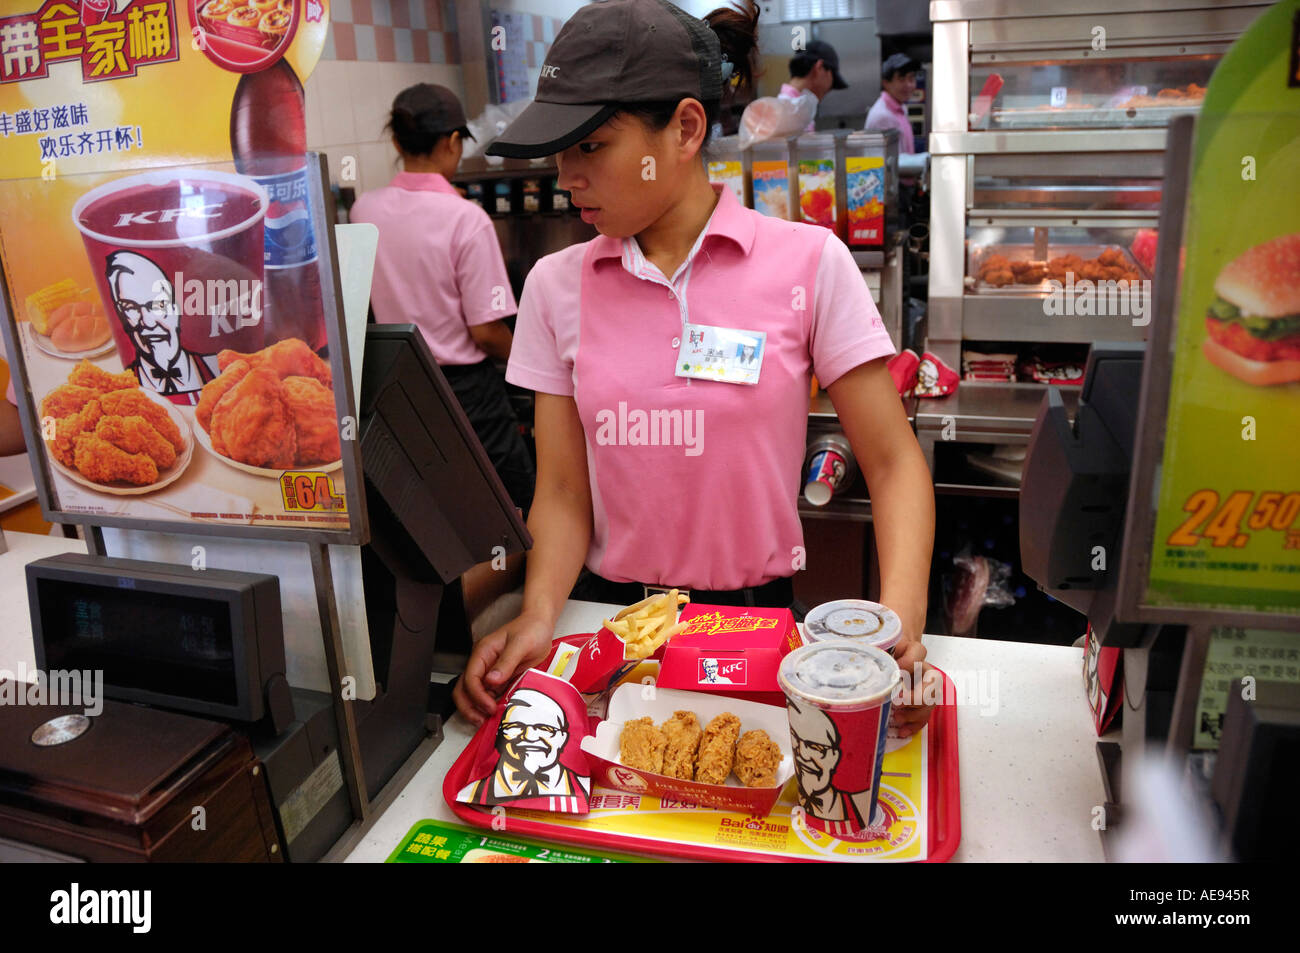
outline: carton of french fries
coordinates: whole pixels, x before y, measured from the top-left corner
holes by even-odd
[[[685,627],[677,622],[678,610],[689,598],[673,588],[620,610],[613,618],[604,621],[600,630],[591,636],[578,652],[571,656],[560,674],[584,695],[600,694],[608,690],[643,660],[660,657],[664,646]]]

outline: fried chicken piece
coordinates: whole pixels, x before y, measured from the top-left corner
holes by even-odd
[[[229,365],[240,359],[246,360],[253,367],[266,366],[272,369],[280,379],[292,376],[312,377],[327,386],[332,386],[332,373],[328,363],[315,354],[305,342],[296,338],[288,338],[252,354],[243,354],[230,350],[223,350],[218,355],[218,368],[224,372]]]
[[[99,392],[91,388],[75,384],[64,384],[53,390],[42,402],[40,410],[42,418],[51,417],[61,419],[77,413],[91,400],[99,396]]]
[[[1001,254],[993,253],[984,258],[980,266],[981,273],[988,271],[1006,270],[1010,268],[1011,264],[1010,260]]]
[[[272,369],[264,367],[255,367],[224,395],[213,410],[209,430],[214,450],[233,460],[253,466],[285,470],[294,466],[297,450],[295,427],[283,385]]]
[[[99,418],[94,430],[95,435],[111,443],[120,449],[132,454],[144,453],[152,459],[160,471],[170,467],[175,461],[177,456],[175,448],[157,429],[144,418],[138,415],[126,416],[109,415]]]
[[[1122,265],[1124,262],[1124,254],[1117,248],[1107,248],[1098,255],[1096,260],[1100,265],[1111,266]]]
[[[179,428],[165,409],[148,397],[139,389],[111,391],[100,396],[100,404],[106,415],[143,417],[170,443],[177,454],[183,453],[185,446]]]
[[[697,716],[693,712],[679,710],[674,713],[673,717],[665,721],[661,727],[666,743],[663,759],[663,774],[669,777],[685,780],[693,780],[695,762],[702,734]]]
[[[210,432],[210,422],[212,413],[220,399],[251,370],[251,365],[243,359],[234,361],[227,365],[218,377],[204,385],[196,409],[196,419],[205,432]]]
[[[309,466],[331,462],[341,457],[340,433],[333,392],[315,379],[310,377],[289,376],[283,379],[284,392],[293,417],[297,443],[296,465]]]
[[[127,371],[117,374],[110,374],[84,358],[69,375],[68,383],[88,388],[99,394],[113,391],[140,387],[134,372]]]
[[[724,712],[711,720],[704,730],[697,759],[695,778],[697,782],[724,785],[732,770],[735,749],[740,727],[740,719],[728,712]]]
[[[90,399],[79,412],[67,416],[58,420],[56,426],[56,434],[50,445],[51,454],[67,467],[75,467],[75,450],[76,438],[84,432],[93,432],[96,424],[102,415],[102,410],[98,399]]]
[[[663,769],[665,738],[663,732],[655,726],[650,717],[626,721],[620,736],[620,762],[630,768],[661,774]]]
[[[736,746],[734,761],[734,771],[738,779],[748,787],[774,787],[776,783],[776,772],[783,758],[779,748],[762,729],[754,729],[741,735]]]
[[[984,280],[989,284],[1000,287],[1005,285],[1014,283],[1015,279],[1014,274],[1008,269],[1001,269],[1003,270],[991,271],[984,276]]]
[[[81,433],[76,439],[74,460],[76,469],[93,482],[104,483],[123,481],[138,485],[146,485],[156,482],[159,477],[157,465],[147,454],[126,452],[94,434]]]

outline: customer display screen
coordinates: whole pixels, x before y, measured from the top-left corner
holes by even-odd
[[[48,670],[103,670],[105,683],[128,689],[152,691],[226,705],[237,704],[233,636],[229,605],[224,601],[49,579],[38,580],[38,595]]]

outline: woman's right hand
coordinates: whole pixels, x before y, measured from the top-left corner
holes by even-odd
[[[453,696],[460,713],[476,727],[494,713],[500,695],[513,681],[516,676],[544,659],[550,650],[554,625],[547,619],[526,612],[478,641],[474,647],[465,671],[453,689]]]

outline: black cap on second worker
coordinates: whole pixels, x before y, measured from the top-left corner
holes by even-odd
[[[831,71],[833,78],[832,89],[847,89],[848,85],[839,71],[839,63],[838,54],[828,42],[817,40],[808,41],[804,48],[793,57],[792,61],[804,60],[810,66],[815,65],[816,61],[821,60],[826,68]]]
[[[398,94],[393,103],[393,113],[405,112],[414,117],[419,117],[428,124],[429,131],[437,133],[449,132],[465,128],[467,121],[462,104],[454,92],[444,86],[422,83],[407,88]]]
[[[486,150],[490,154],[516,158],[534,158],[558,153],[580,141],[609,119],[620,105],[694,98],[705,104],[720,101],[722,93],[720,41],[708,25],[665,0],[608,0],[586,5],[567,21],[552,45],[541,71],[536,98]]]

